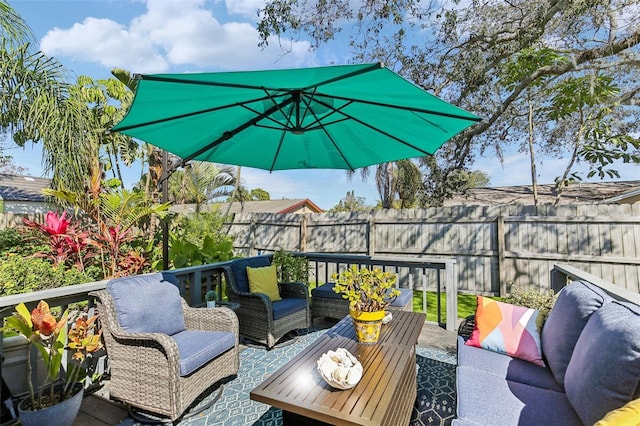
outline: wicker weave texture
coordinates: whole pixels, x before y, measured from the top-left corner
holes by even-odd
[[[168,417],[172,420],[179,418],[198,396],[221,379],[236,374],[239,367],[238,337],[234,347],[203,366],[188,376],[182,378],[179,373],[179,355],[176,343],[170,336],[158,333],[129,333],[123,330],[118,323],[114,303],[108,291],[103,290],[91,294],[98,299],[97,306],[111,370],[110,393],[111,398],[127,403],[135,407]],[[187,330],[231,331],[238,335],[238,321],[234,313],[227,308],[203,309],[189,308],[183,299],[183,308]]]
[[[305,308],[277,320],[274,320],[271,300],[265,294],[242,292],[238,290],[232,268],[225,268],[225,275],[228,285],[228,297],[231,302],[239,303],[240,307],[235,311],[239,321],[239,331],[241,336],[266,345],[267,347],[272,348],[280,338],[290,331],[311,327],[311,313],[307,286],[302,283],[279,283],[279,292],[282,298],[305,298]]]

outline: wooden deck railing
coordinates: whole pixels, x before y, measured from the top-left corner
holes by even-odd
[[[457,326],[457,286],[455,268],[455,260],[449,259],[405,258],[330,254],[292,253],[297,256],[304,256],[309,259],[312,272],[312,287],[329,281],[332,273],[346,268],[351,265],[378,267],[384,270],[391,270],[399,274],[410,269],[412,274],[405,274],[410,278],[409,285],[413,290],[423,292],[423,311],[426,312],[426,296],[427,288],[434,288],[437,293],[437,316],[439,324],[443,324],[440,297],[442,291],[446,292],[446,330],[454,331]],[[31,310],[40,300],[46,300],[51,307],[60,307],[64,309],[73,303],[86,302],[89,308],[95,307],[95,302],[88,293],[106,288],[107,280],[0,297],[0,325],[4,322],[5,317],[12,315],[17,305],[23,301]],[[171,270],[180,281],[181,293],[192,307],[203,303],[205,293],[209,290],[217,288],[219,297],[224,297],[224,266],[230,262],[217,263]],[[435,272],[435,282],[427,283],[426,271]],[[2,335],[0,331],[0,356],[2,353]],[[416,283],[416,276],[420,277]]]

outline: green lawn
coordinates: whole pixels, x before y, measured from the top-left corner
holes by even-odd
[[[462,318],[475,314],[476,302],[476,296],[469,294],[458,294],[458,317]],[[427,321],[437,322],[436,292],[427,292]],[[423,312],[423,291],[415,290],[413,296],[413,308],[414,312]],[[446,293],[440,293],[441,302],[442,322],[446,321]]]

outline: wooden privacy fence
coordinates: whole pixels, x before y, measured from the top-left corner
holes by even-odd
[[[457,262],[458,291],[479,294],[506,295],[514,285],[522,289],[550,289],[549,272],[555,263],[567,263],[634,292],[640,292],[640,205],[586,204],[568,205],[535,207],[531,206],[463,206],[422,209],[378,211],[370,213],[330,213],[301,215],[289,214],[237,214],[230,226],[230,234],[235,236],[234,246],[238,254],[249,255],[281,249],[303,252],[358,254],[373,256],[399,256],[441,258],[454,258]]]

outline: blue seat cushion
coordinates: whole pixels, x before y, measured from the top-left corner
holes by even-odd
[[[594,424],[609,412],[640,396],[640,307],[634,304],[612,301],[601,308],[591,316],[578,340],[572,357],[566,371],[565,386],[567,396],[585,424]]]
[[[177,281],[174,274],[166,273],[152,273],[154,274],[135,275],[113,279],[107,283],[106,289],[110,294],[114,302],[118,321],[123,330],[134,333],[161,333],[172,335],[186,329],[182,309],[182,299],[176,286]]]
[[[457,415],[460,419],[484,425],[508,425],[531,426],[547,425],[582,426],[580,419],[564,393],[512,381],[469,367],[457,367],[456,372],[457,406]]]
[[[235,346],[236,338],[235,334],[230,332],[214,331],[193,331],[185,330],[171,336],[177,344],[179,355],[180,376],[186,376],[190,374],[213,359]]]
[[[558,383],[564,388],[566,370],[579,337],[592,314],[612,299],[604,291],[590,283],[583,281],[576,281],[569,284],[559,292],[557,299],[544,324],[541,334],[541,344],[543,353],[547,363]]]
[[[260,267],[269,266],[271,263],[271,258],[267,254],[262,256],[257,256],[233,260],[230,265],[235,283],[236,290],[240,292],[250,292],[248,278],[246,270],[247,266],[255,268],[256,267]]]
[[[530,362],[492,351],[464,344],[464,339],[459,335],[457,345],[458,354],[457,358],[458,366],[471,367],[484,372],[495,375],[501,378],[513,381],[559,392],[563,392],[563,388],[557,383],[551,371],[547,368],[536,365]]]
[[[290,315],[296,312],[307,308],[307,300],[303,298],[286,298],[272,303],[273,315],[273,319],[276,320]]]
[[[335,283],[326,283],[322,285],[311,290],[312,297],[318,297],[322,298],[344,300],[342,294],[334,292]],[[407,305],[407,303],[412,303],[413,293],[412,289],[400,288],[398,289],[401,293],[391,304],[391,306],[398,307],[403,307]]]

